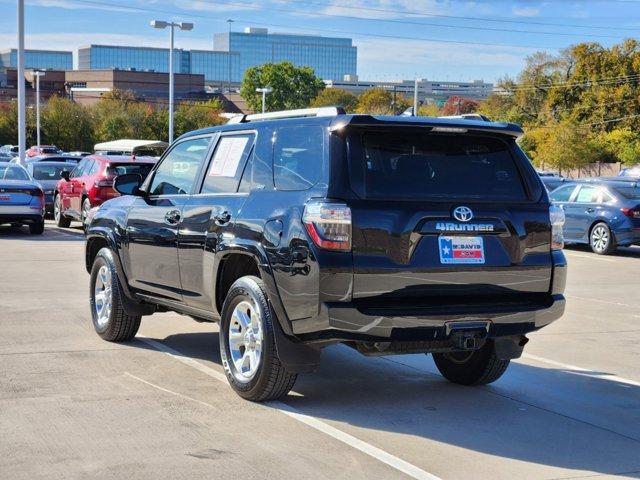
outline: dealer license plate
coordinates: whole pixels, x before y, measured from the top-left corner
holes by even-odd
[[[483,238],[479,237],[441,236],[439,238],[439,251],[440,259],[442,264],[484,264],[485,260]]]

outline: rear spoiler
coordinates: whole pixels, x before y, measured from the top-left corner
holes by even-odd
[[[369,126],[374,127],[429,127],[434,131],[453,133],[465,133],[469,131],[507,135],[517,139],[524,135],[522,128],[518,125],[513,123],[491,122],[480,120],[463,119],[443,117],[397,116],[348,115],[343,115],[335,118],[330,127],[331,131],[336,131],[348,126],[361,127]]]

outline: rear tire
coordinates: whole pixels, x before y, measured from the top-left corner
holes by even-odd
[[[39,235],[43,234],[45,228],[45,224],[44,217],[40,222],[33,224],[29,224],[29,228],[30,234],[35,235]]]
[[[600,255],[607,255],[612,253],[617,247],[614,236],[606,222],[599,222],[593,226],[590,232],[589,241],[590,246],[593,252]]]
[[[122,301],[124,294],[120,285],[112,253],[108,248],[102,248],[96,256],[92,267],[90,281],[90,305],[94,328],[100,337],[107,341],[114,342],[120,342],[128,340],[135,336],[139,328],[141,320],[141,315],[127,315]]]
[[[82,228],[86,235],[87,230],[87,226],[86,222],[87,216],[92,207],[91,206],[90,200],[88,198],[84,198],[81,209],[81,216]]]
[[[55,222],[58,227],[66,228],[70,226],[71,220],[65,216],[62,210],[62,206],[60,194],[56,194],[54,198],[54,218]]]
[[[435,364],[442,375],[451,382],[463,385],[482,385],[492,383],[501,377],[506,370],[510,362],[509,360],[501,360],[496,355],[494,345],[492,341],[487,341],[483,347],[477,350],[446,353],[434,353],[433,356]]]
[[[277,320],[273,315],[261,279],[254,276],[245,276],[236,281],[231,287],[224,302],[220,324],[220,351],[225,374],[233,390],[244,399],[257,402],[276,399],[286,395],[294,385],[297,375],[286,370],[281,363],[276,349],[273,325]]]

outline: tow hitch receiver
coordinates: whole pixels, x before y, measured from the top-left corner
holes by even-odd
[[[478,322],[447,322],[445,325],[445,333],[450,338],[453,345],[457,348],[463,350],[475,350],[479,349],[485,344],[488,334],[491,321],[480,321]]]

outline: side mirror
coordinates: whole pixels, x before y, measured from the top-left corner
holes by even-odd
[[[66,181],[69,181],[70,179],[70,172],[65,170],[60,173],[60,177]]]
[[[142,183],[142,175],[134,173],[129,174],[123,174],[116,177],[114,181],[113,188],[121,194],[126,195],[133,195],[142,196],[143,192],[139,189]]]

